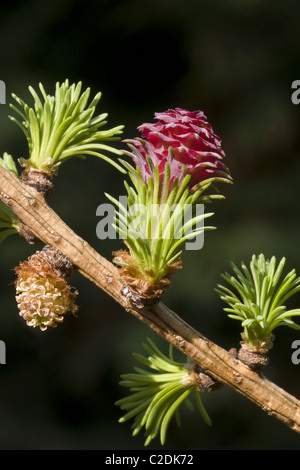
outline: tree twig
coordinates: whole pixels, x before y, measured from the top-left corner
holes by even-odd
[[[68,257],[80,273],[108,294],[124,308],[162,337],[199,364],[202,370],[216,380],[232,388],[253,402],[269,414],[274,416],[295,431],[300,433],[300,401],[261,375],[252,371],[244,364],[236,360],[225,350],[202,335],[161,302],[154,306],[139,308],[131,303],[124,293],[124,285],[116,267],[98,253],[84,240],[72,231],[47,204],[41,195],[17,178],[15,174],[9,172],[0,166],[0,197],[33,233],[37,237],[44,243],[55,247]]]

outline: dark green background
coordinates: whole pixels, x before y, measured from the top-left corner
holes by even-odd
[[[214,203],[215,216],[210,220],[218,229],[206,234],[204,248],[200,251],[189,251],[184,254],[184,269],[177,274],[165,302],[205,335],[225,348],[239,346],[240,325],[227,318],[221,302],[214,291],[221,272],[228,269],[231,260],[248,262],[254,253],[287,258],[287,269],[295,268],[300,272],[299,234],[300,108],[291,103],[291,83],[300,78],[299,1],[237,0],[203,2],[199,0],[95,0],[79,1],[65,0],[48,2],[32,1],[2,3],[0,22],[0,77],[7,85],[7,104],[13,91],[26,101],[30,100],[28,85],[36,87],[41,80],[49,93],[53,92],[56,81],[83,82],[84,88],[90,86],[93,95],[100,90],[103,94],[98,110],[109,113],[109,126],[125,124],[124,139],[137,136],[136,126],[153,120],[153,113],[175,107],[204,110],[216,133],[222,138],[227,162],[234,179],[234,185],[219,187],[227,199]],[[18,315],[14,295],[14,267],[37,249],[15,235],[1,245],[0,286],[0,337],[7,346],[7,363],[0,368],[0,449],[143,449],[143,436],[131,437],[130,424],[117,424],[121,412],[113,403],[125,392],[118,387],[119,374],[131,371],[133,365],[132,352],[142,352],[141,344],[148,337],[156,339],[150,330],[126,313],[107,296],[78,274],[73,277],[73,284],[80,292],[78,318],[67,318],[59,328],[44,332],[30,329]],[[213,394],[204,394],[203,399],[213,422],[213,428],[207,428],[197,413],[183,412],[182,428],[171,425],[165,449],[238,449],[291,450],[300,448],[298,435],[235,392],[225,388]],[[55,182],[55,193],[48,202],[72,228],[102,254],[111,260],[111,252],[121,246],[118,240],[99,240],[96,236],[96,208],[105,200],[104,191],[114,195],[125,194],[121,174],[102,161],[91,157],[85,161],[71,160],[61,168]],[[300,367],[291,363],[292,341],[300,338],[300,333],[282,328],[278,330],[265,376],[298,397]],[[0,104],[0,132],[1,152],[6,151],[18,158],[27,155],[27,144],[19,128],[8,119],[9,107]],[[288,305],[299,306],[299,296]],[[154,442],[150,448],[159,449],[159,442]],[[157,343],[167,350],[167,345],[157,339]]]

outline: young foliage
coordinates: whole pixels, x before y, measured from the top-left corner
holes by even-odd
[[[204,185],[191,195],[187,187],[190,178],[188,174],[179,186],[176,179],[170,189],[170,171],[167,163],[163,181],[161,184],[159,177],[158,166],[155,167],[155,178],[149,177],[148,185],[143,181],[139,168],[134,168],[126,162],[122,161],[134,186],[129,186],[125,181],[125,187],[127,191],[127,208],[118,201],[106,193],[107,198],[117,206],[115,229],[124,240],[130,249],[131,255],[139,267],[145,278],[157,280],[163,278],[169,268],[181,255],[184,242],[197,236],[203,234],[204,230],[214,229],[214,227],[204,226],[204,220],[214,213],[196,213],[197,205],[202,203],[201,194],[211,183]],[[127,265],[120,261],[119,264]]]
[[[18,217],[16,216],[2,200],[0,200],[0,243],[8,236],[13,234],[18,233],[18,229],[19,221]],[[14,161],[10,155],[4,152],[3,157],[4,158],[0,158],[0,165],[10,172],[14,172],[18,176],[17,168]]]
[[[152,440],[159,436],[161,444],[165,444],[168,429],[171,419],[176,416],[177,424],[180,425],[179,407],[184,402],[190,409],[194,409],[189,397],[194,396],[196,405],[202,417],[207,424],[211,426],[211,422],[204,407],[196,384],[196,380],[192,369],[189,364],[178,362],[173,359],[172,348],[170,344],[169,356],[164,355],[151,340],[148,339],[149,344],[142,344],[148,356],[137,354],[133,356],[148,369],[135,368],[135,373],[122,375],[121,385],[129,388],[132,394],[116,402],[116,404],[126,411],[125,415],[118,421],[122,423],[130,419],[134,419],[132,427],[134,437],[144,428],[145,438],[145,446],[148,446]]]
[[[293,321],[291,317],[300,316],[300,309],[287,310],[285,304],[288,299],[300,290],[300,278],[296,276],[295,268],[291,271],[283,278],[283,270],[286,261],[284,257],[276,267],[276,259],[274,256],[269,260],[265,259],[265,255],[261,254],[257,257],[253,255],[250,265],[250,271],[243,261],[239,270],[232,262],[232,268],[234,272],[234,276],[227,273],[220,275],[233,289],[219,285],[217,291],[222,299],[230,306],[224,309],[230,318],[240,321],[244,329],[243,336],[244,341],[250,346],[256,348],[267,345],[270,341],[273,330],[279,326],[285,325],[295,329],[300,330],[300,326]]]
[[[29,149],[29,159],[20,158],[20,162],[23,166],[46,171],[52,171],[60,164],[72,157],[83,157],[87,155],[95,155],[109,162],[123,172],[125,171],[113,160],[102,152],[111,152],[121,156],[122,152],[109,145],[102,143],[117,140],[117,136],[122,133],[123,126],[118,126],[107,130],[101,129],[106,123],[106,113],[94,116],[97,105],[101,97],[101,93],[97,94],[88,105],[91,88],[87,88],[82,94],[82,82],[69,86],[69,80],[62,83],[57,82],[54,96],[47,94],[42,84],[39,84],[41,98],[31,85],[29,89],[34,101],[33,107],[28,106],[23,100],[14,94],[12,95],[19,106],[9,105],[17,115],[17,118],[10,116],[11,120],[18,124],[27,138]]]

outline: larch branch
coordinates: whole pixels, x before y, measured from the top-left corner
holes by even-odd
[[[260,374],[252,371],[247,366],[233,358],[230,353],[202,335],[161,302],[154,306],[139,308],[131,303],[124,293],[124,285],[117,269],[113,264],[104,258],[84,240],[71,230],[47,204],[42,196],[23,182],[14,174],[9,172],[0,166],[0,198],[41,241],[58,249],[69,258],[79,272],[108,294],[125,309],[182,352],[199,364],[202,370],[220,383],[227,385],[253,402],[270,415],[274,416],[295,431],[300,433],[300,401]]]

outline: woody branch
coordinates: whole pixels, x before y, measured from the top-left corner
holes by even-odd
[[[183,320],[174,312],[161,302],[153,306],[140,308],[132,304],[124,294],[124,284],[116,267],[97,252],[84,240],[73,232],[47,204],[42,196],[34,189],[0,166],[0,198],[41,241],[60,250],[73,264],[80,273],[109,295],[127,311],[144,323],[155,332],[197,363],[203,371],[217,381],[230,387],[253,402],[270,415],[274,416],[295,431],[300,433],[300,401],[270,381],[262,375],[252,371],[244,364],[236,360],[225,350],[206,338]]]

